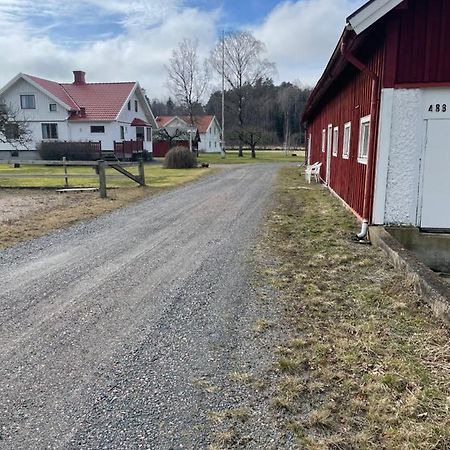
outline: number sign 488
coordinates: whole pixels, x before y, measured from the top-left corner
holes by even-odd
[[[428,110],[428,112],[444,113],[447,112],[447,104],[431,104]]]

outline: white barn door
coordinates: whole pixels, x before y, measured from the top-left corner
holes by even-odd
[[[331,168],[331,160],[332,142],[332,138],[333,128],[332,124],[329,124],[328,127],[327,134],[326,165],[326,185],[330,186]]]
[[[450,230],[450,120],[427,120],[427,140],[423,164],[422,210],[421,219],[421,228],[428,229]]]

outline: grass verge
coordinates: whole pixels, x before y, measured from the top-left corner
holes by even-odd
[[[238,157],[238,151],[227,151],[226,157],[222,159],[220,153],[200,153],[198,159],[198,163],[221,164],[243,164],[250,163],[250,164],[259,163],[294,162],[300,163],[304,161],[304,152],[302,151],[296,152],[297,156],[292,156],[292,152],[288,152],[287,157],[284,151],[256,151],[256,158],[251,158],[250,151],[244,151],[244,157]]]
[[[23,165],[18,169],[6,164],[0,164],[0,187],[35,188],[55,188],[64,187],[64,171],[62,167],[50,166]],[[147,164],[145,168],[146,183],[151,187],[170,187],[196,179],[203,174],[204,169],[165,169],[159,165]],[[94,168],[82,166],[68,166],[67,169],[69,177],[69,187],[98,187],[98,175],[96,175]],[[109,168],[106,171],[108,187],[133,187],[137,184],[130,179],[120,174],[113,169]],[[125,167],[130,172],[135,175],[139,175],[137,166]],[[2,175],[15,175],[20,176],[16,178]],[[46,179],[45,175],[52,175]],[[86,174],[93,177],[86,178]],[[60,175],[60,177],[54,177],[54,175]],[[77,175],[83,175],[78,178]]]
[[[379,249],[354,243],[349,236],[357,228],[354,219],[322,186],[306,185],[294,168],[282,168],[278,181],[275,208],[270,215],[267,232],[261,247],[265,277],[280,293],[286,314],[281,323],[286,339],[278,344],[275,383],[272,396],[272,407],[276,416],[295,437],[303,449],[450,449],[450,332],[434,318],[415,293],[409,280],[391,266]]]
[[[214,173],[217,169],[199,169],[173,170],[158,168],[147,173],[147,187],[122,187],[118,189],[108,190],[108,198],[104,199],[99,198],[98,192],[63,194],[57,194],[53,192],[48,192],[49,201],[43,201],[44,205],[37,210],[25,212],[16,218],[4,222],[0,221],[0,249],[12,246],[23,241],[41,236],[55,230],[69,226],[81,220],[90,219],[122,207],[128,204],[168,189],[176,187],[198,179],[203,176]],[[24,191],[15,191],[13,195],[24,196],[28,195],[32,196],[34,192]],[[52,200],[52,196],[59,197],[57,201]]]

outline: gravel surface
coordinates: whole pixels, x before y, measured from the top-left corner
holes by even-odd
[[[264,336],[251,330],[255,322],[268,312],[255,298],[249,254],[271,192],[278,165],[229,167],[219,174],[104,216],[0,252],[0,449],[135,449],[206,448],[231,428],[237,433],[223,445],[260,449],[279,448],[282,437],[267,417],[265,403],[256,388],[247,389],[229,380],[231,372],[265,372],[271,363]],[[247,407],[244,417],[233,409]]]

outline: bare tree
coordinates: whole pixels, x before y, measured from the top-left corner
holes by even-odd
[[[244,118],[245,87],[254,85],[259,80],[271,77],[275,71],[275,65],[267,60],[263,56],[266,51],[265,45],[254,37],[250,32],[244,31],[230,34],[217,44],[211,53],[210,60],[212,67],[220,74],[222,74],[222,57],[224,54],[223,75],[226,82],[235,94],[238,108],[238,121],[241,130],[245,127]],[[243,156],[242,147],[243,142],[241,139],[239,147],[239,156]]]
[[[206,60],[202,65],[199,59],[198,52],[198,40],[185,39],[179,43],[177,48],[172,51],[172,55],[166,68],[168,75],[167,85],[172,94],[187,111],[190,119],[191,125],[195,125],[194,120],[194,108],[200,103],[208,85],[208,70]]]
[[[28,126],[27,121],[19,117],[19,112],[15,110],[10,106],[9,107],[5,104],[0,104],[0,143],[9,143],[13,148],[18,149],[19,147],[23,147],[27,148],[27,144],[31,141],[31,131]]]

